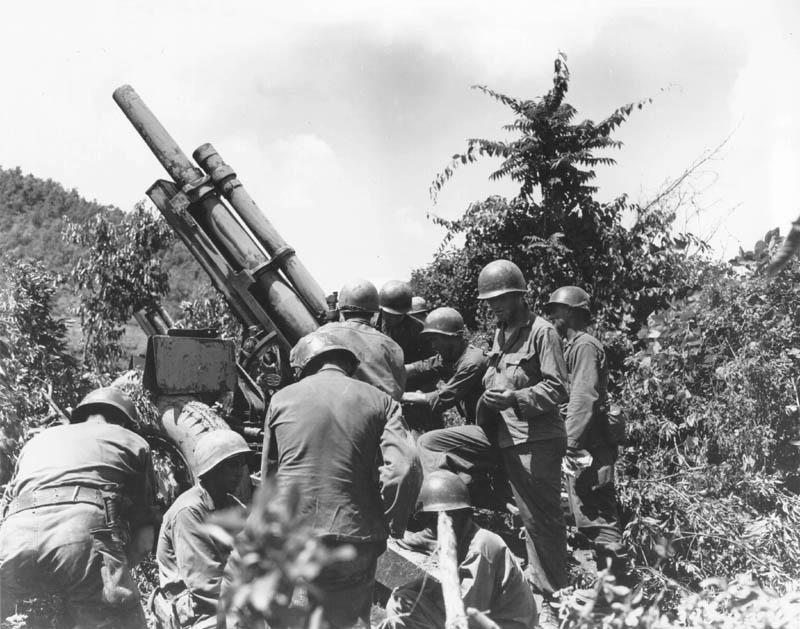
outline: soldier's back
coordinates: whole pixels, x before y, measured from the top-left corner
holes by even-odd
[[[368,324],[356,321],[331,322],[319,328],[321,332],[326,332],[344,346],[355,352],[361,362],[353,376],[363,382],[373,385],[396,400],[400,399],[405,388],[405,375],[403,351],[395,341],[382,332]]]

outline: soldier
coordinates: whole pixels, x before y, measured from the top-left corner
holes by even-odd
[[[411,309],[408,314],[413,317],[424,323],[425,318],[430,311],[427,301],[422,296],[413,296],[411,302]]]
[[[199,480],[193,487],[181,494],[165,514],[159,536],[156,558],[158,563],[160,585],[153,597],[153,610],[163,629],[192,627],[196,629],[215,627],[218,602],[224,568],[232,548],[210,535],[205,526],[206,519],[215,511],[239,504],[234,495],[241,482],[245,470],[244,459],[250,450],[243,437],[231,430],[215,430],[202,434],[195,447],[196,474]]]
[[[143,628],[147,627],[136,585],[128,567],[137,563],[153,547],[154,529],[159,519],[153,496],[150,450],[146,441],[131,430],[136,427],[137,413],[132,401],[119,389],[108,387],[92,391],[73,410],[70,424],[48,428],[35,436],[23,447],[3,502],[3,518],[0,531],[0,617],[6,618],[20,599],[46,593],[56,593],[65,597],[68,611],[76,627]]]
[[[554,626],[553,608],[548,604],[554,592],[567,585],[566,560],[566,526],[560,504],[561,462],[566,450],[566,431],[558,407],[567,400],[567,373],[558,334],[550,323],[530,312],[524,297],[527,287],[520,268],[509,260],[496,260],[485,266],[478,276],[479,299],[486,300],[497,319],[498,325],[483,382],[485,391],[478,403],[475,426],[460,426],[424,434],[418,442],[426,474],[435,469],[448,469],[459,473],[467,483],[476,471],[491,469],[500,461],[510,482],[516,503],[525,526],[528,557],[527,575],[535,591],[543,596],[544,602],[540,621],[543,627]]]
[[[379,300],[378,291],[372,283],[363,279],[356,279],[344,285],[338,295],[338,309],[342,320],[324,325],[319,329],[335,339],[337,343],[353,351],[360,361],[357,369],[353,377],[376,387],[383,391],[396,400],[400,400],[406,385],[403,351],[398,344],[385,334],[376,329],[371,322],[379,308]]]
[[[404,363],[409,364],[433,356],[435,352],[420,335],[423,325],[419,319],[410,315],[412,308],[412,292],[409,283],[393,280],[388,282],[381,288],[379,297],[380,309],[381,330],[399,344],[404,354]]]
[[[423,406],[429,409],[436,428],[444,428],[442,415],[448,408],[455,408],[467,423],[474,423],[477,402],[483,392],[482,379],[488,364],[485,352],[467,343],[463,318],[457,310],[447,307],[434,309],[426,318],[421,334],[429,338],[437,356],[406,365],[407,388],[420,389],[403,394],[403,402]]]
[[[472,507],[466,485],[457,475],[447,471],[436,471],[426,476],[419,495],[420,511],[427,516],[434,527],[437,511],[445,511],[452,517],[462,599],[466,609],[483,611],[501,629],[530,629],[536,624],[536,607],[532,593],[514,556],[499,536],[476,525],[472,517]],[[423,577],[394,590],[386,608],[386,623],[389,628],[423,629],[446,626],[446,617],[441,585]]]
[[[620,531],[618,510],[614,488],[614,464],[617,454],[617,440],[609,429],[607,398],[608,369],[603,345],[593,336],[585,331],[590,322],[590,295],[579,287],[565,286],[553,292],[546,307],[547,315],[564,341],[565,347],[564,353],[570,379],[569,401],[566,406],[567,456],[573,473],[567,476],[570,505],[578,530],[592,540],[599,568],[604,568],[609,560],[613,572],[622,577],[627,562]],[[584,468],[577,462],[588,459],[587,454],[591,455],[591,464]]]
[[[313,582],[314,588],[310,595],[312,605],[321,607],[328,622],[334,627],[350,626],[361,619],[368,625],[377,560],[385,549],[388,534],[401,535],[413,509],[421,482],[421,470],[415,448],[406,431],[399,403],[374,387],[351,378],[359,362],[352,350],[338,344],[329,334],[317,331],[302,338],[292,350],[290,361],[301,379],[273,395],[267,415],[262,463],[262,478],[267,478],[270,451],[278,462],[275,471],[279,492],[299,485],[302,498],[301,513],[306,513],[312,525],[322,531],[322,542],[333,549],[350,543],[357,551],[354,559],[326,567]]]

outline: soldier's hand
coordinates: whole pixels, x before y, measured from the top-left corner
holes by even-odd
[[[405,392],[402,397],[402,403],[423,404],[427,403],[427,398],[425,394],[419,391],[413,392]]]
[[[482,612],[474,608],[468,607],[466,610],[468,621],[468,625],[470,629],[501,629],[498,625]]]
[[[503,410],[516,405],[516,399],[513,391],[509,389],[492,388],[485,391],[483,395],[483,399],[488,407],[495,410]]]

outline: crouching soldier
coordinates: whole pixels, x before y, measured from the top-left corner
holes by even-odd
[[[427,315],[421,335],[428,338],[437,356],[407,365],[408,389],[421,389],[406,392],[403,396],[403,402],[423,407],[430,412],[431,421],[426,430],[444,428],[443,414],[447,409],[455,408],[467,423],[475,423],[475,408],[484,390],[482,380],[488,366],[488,359],[482,350],[467,343],[463,318],[456,309],[443,307],[434,310]]]
[[[437,511],[446,511],[453,520],[461,594],[465,607],[482,611],[501,629],[527,629],[536,626],[536,607],[532,593],[516,560],[502,539],[496,534],[479,527],[473,522],[471,505],[466,485],[456,474],[446,471],[435,471],[426,476],[419,495],[420,511],[430,518],[430,525],[434,528]],[[393,591],[386,608],[386,625],[393,628],[423,629],[446,626],[445,609],[441,586],[430,579],[420,578]]]
[[[318,331],[301,338],[291,352],[290,362],[301,379],[276,393],[272,398],[266,419],[262,466],[262,479],[275,472],[281,500],[292,493],[291,488],[299,487],[301,499],[300,511],[319,532],[322,543],[333,549],[350,544],[356,551],[353,559],[326,566],[312,582],[309,595],[312,606],[322,608],[325,619],[333,627],[350,627],[361,619],[368,625],[378,556],[384,552],[388,534],[401,535],[415,504],[421,481],[421,466],[403,420],[399,403],[378,389],[351,377],[359,363],[354,353],[327,334]],[[271,452],[277,462],[276,470],[271,469]]]
[[[159,537],[156,557],[158,562],[160,587],[153,594],[151,606],[162,629],[174,629],[192,627],[196,629],[216,627],[217,606],[224,568],[231,550],[230,546],[210,535],[205,525],[208,516],[215,511],[239,504],[233,496],[243,479],[245,457],[249,449],[243,437],[231,430],[215,430],[206,433],[199,438],[195,449],[196,473],[199,479],[194,486],[179,496],[165,514]]]
[[[152,549],[158,516],[153,498],[150,450],[144,439],[132,431],[137,421],[137,412],[132,402],[121,390],[109,387],[98,389],[87,395],[72,413],[71,424],[49,428],[35,436],[23,448],[3,502],[3,519],[0,528],[0,616],[7,617],[20,599],[43,594],[60,594],[65,598],[72,623],[77,627],[146,628],[146,624],[137,588],[129,569]]]

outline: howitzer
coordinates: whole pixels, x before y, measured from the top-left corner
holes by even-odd
[[[325,294],[288,245],[245,190],[233,171],[210,144],[203,144],[193,154],[200,167],[192,163],[141,99],[130,86],[123,86],[114,91],[114,99],[170,176],[173,181],[159,180],[148,189],[147,194],[208,274],[216,288],[225,296],[234,312],[246,326],[260,326],[277,337],[284,346],[292,346],[301,337],[317,328],[325,319],[327,311]]]
[[[224,428],[224,423],[209,421],[202,407],[230,392],[234,392],[233,412],[225,418],[230,427],[242,433],[252,446],[257,459],[263,432],[263,409],[270,390],[280,388],[289,378],[287,353],[298,339],[317,328],[326,318],[329,309],[324,292],[247,192],[235,174],[210,143],[201,145],[193,154],[197,164],[193,164],[131,86],[123,86],[114,91],[113,98],[166,171],[172,180],[157,180],[146,193],[210,278],[247,331],[237,363],[232,363],[231,342],[213,338],[207,331],[175,330],[171,319],[164,309],[137,313],[136,319],[149,338],[143,385],[154,394],[161,416],[161,432],[177,446],[191,473],[194,443],[204,430]],[[249,376],[257,370],[261,387]]]
[[[160,415],[160,430],[178,450],[188,469],[193,472],[193,452],[198,436],[207,430],[231,428],[243,434],[254,449],[254,459],[260,460],[264,417],[226,417],[227,425],[204,403],[234,388],[240,402],[247,407],[247,397],[257,395],[248,367],[268,356],[271,369],[266,379],[267,389],[278,389],[290,379],[285,360],[290,346],[325,322],[336,303],[335,293],[330,300],[260,209],[212,145],[203,144],[192,153],[199,167],[192,163],[131,87],[122,85],[112,96],[172,179],[156,181],[146,193],[209,276],[214,285],[249,332],[239,353],[238,378],[233,378],[225,353],[231,342],[175,330],[169,315],[161,309],[136,315],[141,327],[149,336],[144,386],[155,394]],[[388,587],[401,566],[415,567],[395,549],[383,554],[377,580]]]

